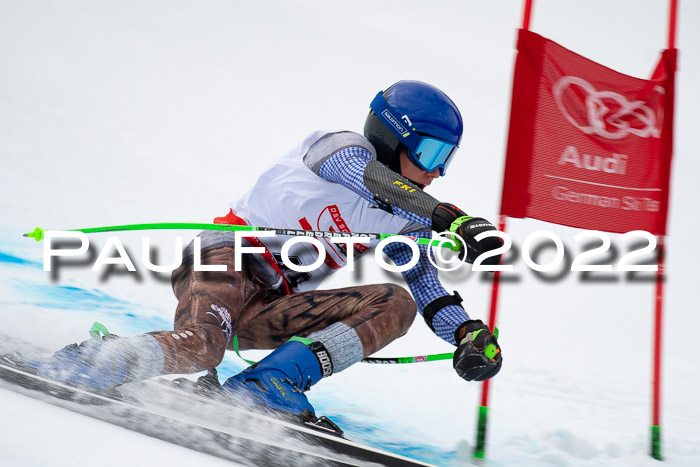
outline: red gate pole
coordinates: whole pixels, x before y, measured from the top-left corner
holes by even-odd
[[[483,381],[482,390],[481,403],[479,409],[477,428],[477,437],[473,454],[474,458],[479,459],[485,459],[486,432],[488,417],[488,398],[489,394],[490,380]],[[495,329],[500,279],[500,271],[495,271],[493,277],[490,310],[488,325],[493,333]],[[506,216],[501,214],[499,220],[499,231],[505,232],[506,224]]]
[[[661,445],[661,406],[662,354],[663,309],[664,295],[665,255],[665,236],[658,236],[658,244],[657,259],[658,267],[656,277],[654,314],[654,323],[652,385],[652,410],[651,443],[650,455],[657,460],[662,460]],[[668,49],[675,49],[675,44],[677,29],[678,0],[670,0],[669,7]]]
[[[473,457],[477,459],[485,459],[486,436],[488,416],[488,400],[489,396],[490,380],[486,380],[482,385],[482,389],[481,402],[479,408],[477,427],[477,434],[476,441],[473,453]],[[491,298],[489,319],[487,323],[492,331],[495,331],[500,280],[500,271],[495,271],[493,277]],[[531,16],[532,12],[533,0],[525,0],[523,16],[522,29],[529,30]],[[505,233],[506,225],[506,216],[500,213],[499,222],[499,230]]]
[[[656,275],[655,302],[654,325],[654,340],[653,377],[651,444],[651,450],[650,455],[658,460],[662,460],[661,449],[661,436],[660,409],[661,401],[660,397],[661,385],[661,361],[662,337],[663,300],[664,296],[663,292],[665,263],[665,244],[663,236],[658,236],[658,244],[657,259],[658,267]]]
[[[677,0],[670,0],[669,17],[668,44],[668,48],[671,49],[675,48],[675,40],[676,36],[677,24],[676,20],[677,18],[678,4]]]
[[[522,29],[527,30],[529,30],[529,27],[531,15],[533,0],[526,0],[525,2],[523,18]]]

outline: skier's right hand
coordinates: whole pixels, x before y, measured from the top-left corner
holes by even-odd
[[[481,320],[470,320],[460,325],[455,334],[455,340],[458,346],[453,358],[453,366],[459,376],[468,381],[483,381],[491,378],[499,372],[502,365],[502,357],[501,350],[496,338],[498,333],[496,329],[495,337]]]

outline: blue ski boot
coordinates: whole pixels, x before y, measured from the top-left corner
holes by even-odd
[[[227,379],[219,388],[223,392],[231,395],[248,405],[270,409],[298,416],[307,409],[315,417],[315,412],[304,393],[323,377],[332,374],[332,363],[324,346],[319,342],[298,338],[291,339],[262,360],[236,375]]]
[[[39,376],[73,386],[103,389],[114,387],[126,382],[127,376],[127,354],[111,341],[116,339],[111,336],[103,337],[104,341],[90,340],[77,344],[71,344],[55,352],[51,358],[45,361],[37,361],[25,362],[25,365],[35,368]]]
[[[154,337],[149,335],[121,338],[111,333],[101,324],[95,323],[90,332],[93,338],[78,344],[71,344],[54,353],[50,360],[25,362],[24,365],[35,369],[39,376],[73,386],[99,390],[110,389],[130,381],[140,381],[158,375],[163,367],[164,356],[160,346]]]

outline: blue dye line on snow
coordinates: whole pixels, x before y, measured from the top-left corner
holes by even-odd
[[[449,464],[457,458],[457,452],[453,450],[445,450],[438,447],[416,442],[419,436],[409,437],[410,441],[406,442],[406,433],[398,433],[397,437],[392,439],[391,432],[386,430],[389,426],[378,427],[377,423],[362,423],[341,414],[326,414],[344,430],[348,438],[376,448],[391,452],[432,464],[444,465]]]
[[[155,330],[167,330],[172,329],[172,321],[156,316],[143,316],[137,312],[142,306],[115,297],[97,289],[87,289],[79,287],[30,283],[22,280],[15,280],[15,289],[21,291],[24,298],[23,303],[45,309],[68,310],[80,312],[86,312],[86,322],[89,326],[95,320],[104,321],[103,324],[116,334],[125,335],[137,334]]]
[[[112,296],[99,290],[93,289],[89,290],[73,286],[54,286],[50,285],[21,283],[19,287],[29,299],[30,304],[42,308],[68,310],[83,312],[87,312],[86,322],[90,324],[95,320],[100,320],[110,331],[120,335],[132,335],[157,330],[171,330],[173,325],[172,321],[158,316],[143,316],[138,313],[139,305]]]
[[[86,310],[124,309],[133,305],[126,301],[118,299],[98,290],[89,290],[71,286],[58,286],[39,284],[29,284],[23,283],[21,288],[28,292],[28,296],[34,298],[31,303],[42,308],[52,308]]]
[[[29,260],[0,251],[0,263],[13,264],[26,266],[43,269],[43,264],[39,262]]]

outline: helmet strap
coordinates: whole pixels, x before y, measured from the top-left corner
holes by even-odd
[[[400,155],[405,146],[401,144],[398,144],[390,161],[388,165],[389,169],[403,176],[401,169]]]

